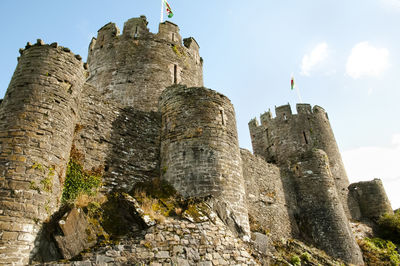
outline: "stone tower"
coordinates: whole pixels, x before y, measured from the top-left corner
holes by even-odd
[[[346,214],[349,218],[353,216],[358,216],[359,211],[356,204],[352,198],[349,198],[348,190],[349,182],[347,176],[335,138],[329,122],[328,116],[324,109],[318,106],[311,107],[309,104],[296,104],[297,114],[293,114],[290,105],[286,105],[280,106],[275,108],[276,116],[274,119],[270,111],[261,115],[261,124],[260,126],[255,118],[249,122],[249,126],[254,153],[263,157],[268,162],[272,162],[281,165],[286,164],[288,158],[295,156],[303,152],[315,149],[320,149],[326,152],[329,160],[329,165],[335,181],[336,188]],[[355,213],[350,214],[350,209]]]
[[[178,26],[168,21],[159,24],[159,32],[155,34],[151,33],[147,27],[148,23],[144,15],[139,18],[132,18],[125,23],[122,35],[119,34],[119,30],[114,23],[107,24],[98,31],[97,39],[93,38],[89,48],[88,61],[90,75],[87,82],[95,87],[107,98],[113,99],[126,106],[130,106],[143,111],[157,111],[159,97],[165,88],[174,84],[184,84],[190,87],[197,86],[203,86],[202,65],[202,59],[199,55],[199,46],[193,38],[183,39],[183,46]]]
[[[59,207],[63,181],[71,147],[78,110],[78,101],[85,78],[85,70],[79,56],[75,56],[67,48],[57,47],[57,43],[46,45],[39,39],[36,45],[31,46],[28,42],[26,49],[21,51],[21,56],[1,106],[0,115],[0,226],[1,237],[0,246],[6,248],[0,250],[2,262],[19,265],[28,263],[30,255],[35,252],[34,247],[42,222],[50,217]]]
[[[387,196],[381,180],[379,179],[375,179],[371,181],[363,181],[356,183],[351,184],[349,187],[350,193],[354,199],[358,202],[360,210],[361,218],[371,219],[375,221],[380,217],[386,213],[393,214],[393,210],[391,206],[390,202]]]
[[[298,212],[296,214],[296,220],[303,238],[317,247],[327,252],[330,256],[342,259],[346,262],[358,265],[363,265],[363,260],[360,248],[357,244],[351,230],[350,225],[343,208],[339,197],[335,188],[335,183],[329,166],[329,162],[325,152],[318,149],[312,149],[299,154],[289,159],[291,164],[290,167],[296,195]]]
[[[160,109],[162,117],[161,136],[161,176],[172,184],[184,197],[204,197],[211,196],[217,199],[218,209],[226,211],[227,221],[239,234],[245,235],[249,234],[249,227],[247,211],[245,200],[245,192],[240,153],[238,141],[235,114],[233,106],[228,98],[212,90],[204,88],[189,88],[177,85],[166,89],[162,94],[160,100]]]

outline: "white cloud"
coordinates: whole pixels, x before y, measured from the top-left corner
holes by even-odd
[[[346,66],[346,71],[349,76],[355,79],[359,78],[363,76],[369,76],[378,77],[388,68],[389,64],[388,60],[389,54],[388,50],[385,48],[377,48],[371,45],[367,42],[362,42],[357,44],[353,47],[350,55],[348,58]]]
[[[400,185],[400,170],[399,166],[400,158],[400,134],[395,134],[392,139],[392,145],[389,147],[379,147],[375,146],[366,147],[362,147],[355,149],[346,151],[342,153],[343,162],[344,162],[349,179],[351,183],[361,181],[371,180],[375,178],[381,179],[393,208],[395,209],[400,208],[400,195],[398,192]]]
[[[316,45],[314,49],[310,53],[303,56],[301,67],[301,74],[307,76],[309,76],[311,71],[328,57],[328,47],[327,43],[323,42]]]

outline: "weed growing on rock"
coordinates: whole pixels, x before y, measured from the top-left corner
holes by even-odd
[[[362,240],[358,240],[358,243],[363,253],[364,262],[368,265],[400,265],[400,256],[396,250],[396,246],[390,241],[385,240],[378,238],[366,238]]]
[[[101,177],[96,175],[92,175],[84,171],[82,166],[78,162],[71,158],[68,164],[67,170],[62,197],[62,203],[70,203],[74,202],[77,197],[81,194],[94,195],[101,186]]]
[[[388,239],[398,244],[400,244],[400,214],[398,211],[397,213],[391,214],[386,214],[381,217],[378,221],[379,228],[381,232],[380,232],[383,238]]]

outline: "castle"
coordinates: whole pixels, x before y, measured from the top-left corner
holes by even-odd
[[[239,237],[247,241],[251,233],[249,218],[269,230],[271,239],[300,238],[348,263],[362,264],[362,255],[350,229],[349,220],[374,219],[392,210],[380,180],[349,184],[337,145],[325,110],[318,106],[297,104],[297,114],[293,114],[289,105],[277,107],[275,119],[269,111],[261,116],[261,126],[255,118],[249,124],[254,154],[239,148],[234,108],[229,99],[222,94],[203,87],[202,64],[198,44],[194,38],[181,39],[178,26],[168,21],[160,23],[158,34],[149,33],[145,16],[126,21],[122,35],[114,23],[110,23],[101,28],[89,46],[87,63],[82,63],[82,58],[56,43],[46,45],[40,40],[21,49],[17,66],[0,108],[0,264],[27,264],[36,253],[41,240],[39,236],[43,222],[59,209],[67,165],[72,147],[83,154],[84,169],[101,169],[103,173],[103,193],[114,191],[130,191],[139,182],[160,177],[174,186],[185,198],[213,198],[215,210],[227,226]]]

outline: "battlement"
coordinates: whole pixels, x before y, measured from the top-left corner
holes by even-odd
[[[147,27],[148,23],[146,18],[145,16],[141,16],[138,18],[132,18],[125,22],[124,25],[123,32],[123,36],[125,36],[131,38],[139,38],[148,34],[149,34],[149,30]]]
[[[182,42],[182,38],[180,34],[179,33],[179,27],[175,24],[169,21],[165,21],[165,22],[159,24],[159,30],[157,34],[157,37],[160,39],[166,40],[166,41],[174,43],[178,43],[181,44]]]
[[[275,118],[270,110],[260,115],[260,120],[261,124],[258,122],[257,118],[253,118],[248,124],[251,128],[259,127],[260,125],[264,126],[268,126],[271,121],[282,121],[289,120],[296,117],[306,115],[317,115],[324,114],[328,120],[328,116],[324,108],[316,105],[312,108],[310,104],[296,103],[296,109],[297,113],[292,113],[292,110],[290,104],[283,105],[281,106],[275,107]]]
[[[113,23],[108,23],[99,30],[97,38],[93,38],[89,46],[88,62],[89,68],[89,74],[88,82],[107,98],[117,101],[123,106],[134,107],[143,111],[157,111],[159,97],[165,88],[174,84],[180,84],[194,87],[203,85],[202,67],[203,61],[199,54],[199,46],[193,37],[184,39],[183,44],[178,26],[170,21],[160,22],[158,33],[151,33],[147,27],[148,23],[145,15],[137,18],[132,18],[125,22],[123,31],[121,35],[117,26]]]
[[[199,51],[200,46],[199,45],[195,39],[192,37],[187,38],[183,39],[184,46],[189,49],[196,51]]]
[[[35,44],[28,42],[27,43],[25,47],[26,48],[21,48],[20,47],[19,52],[21,56],[29,49],[33,47],[45,46],[50,47],[57,49],[66,53],[70,53],[73,56],[79,61],[82,61],[82,57],[78,54],[76,54],[72,53],[70,49],[66,47],[60,46],[59,46],[57,42],[56,42],[49,44],[45,44],[43,40],[39,39],[38,38]]]
[[[148,28],[148,22],[146,17],[143,15],[137,18],[132,18],[126,21],[124,24],[122,36],[119,29],[115,23],[110,22],[99,29],[97,37],[92,40],[92,44],[94,41],[96,44],[95,48],[101,48],[105,45],[111,44],[115,41],[122,37],[124,39],[140,39],[153,38],[166,41],[172,43],[182,45],[182,38],[179,32],[179,26],[169,21],[166,21],[159,24],[159,28],[156,34],[150,32]],[[184,47],[197,51],[199,50],[199,46],[192,36],[184,40]]]

